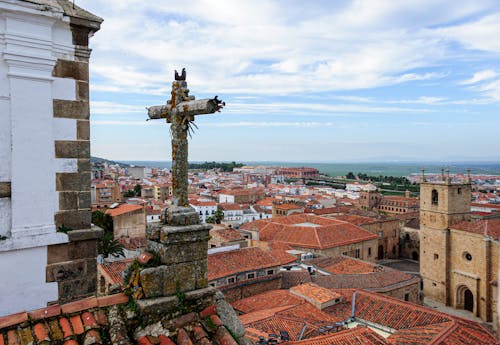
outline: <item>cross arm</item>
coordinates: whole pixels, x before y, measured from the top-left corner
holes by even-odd
[[[157,119],[166,118],[169,123],[171,118],[171,117],[177,115],[194,118],[195,115],[209,114],[217,112],[221,110],[226,104],[220,100],[216,96],[212,99],[191,100],[179,103],[176,107],[172,107],[169,104],[160,106],[153,106],[148,108],[148,115],[150,119]]]

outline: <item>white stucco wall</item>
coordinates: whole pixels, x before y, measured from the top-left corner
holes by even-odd
[[[45,268],[47,260],[47,246],[39,247],[0,253],[0,277],[4,277],[0,281],[0,316],[8,315],[23,310],[32,310],[45,307],[49,301],[56,301],[58,297],[58,290],[57,283],[45,283]]]
[[[34,4],[29,2],[0,0],[0,182],[11,182],[11,198],[0,198],[0,235],[7,236],[6,240],[0,240],[0,287],[0,315],[43,307],[49,302],[57,299],[57,283],[45,283],[45,271],[48,245],[67,242],[67,235],[55,231],[54,215],[59,209],[58,194],[56,190],[56,172],[76,172],[77,162],[73,159],[55,159],[54,140],[76,140],[76,119],[53,119],[53,99],[76,100],[75,80],[52,77],[52,71],[58,58],[73,60],[74,50],[69,20],[60,13],[46,8],[42,11]]]

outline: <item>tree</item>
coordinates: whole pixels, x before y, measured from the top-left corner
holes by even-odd
[[[98,243],[98,253],[103,255],[105,257],[109,257],[110,255],[114,257],[121,257],[119,256],[125,257],[124,250],[124,246],[118,240],[114,239],[113,233],[105,232],[104,234]]]
[[[352,180],[356,179],[355,174],[354,176],[353,172],[348,172],[347,176],[346,174],[346,179],[350,179]]]
[[[104,231],[109,233],[113,233],[113,220],[111,216],[99,210],[92,212],[92,223],[103,229]]]
[[[135,195],[139,197],[140,195],[141,197],[141,190],[142,188],[140,184],[138,184],[134,187],[134,191]]]
[[[213,219],[214,218],[216,224],[220,224],[224,217],[224,214],[222,210],[219,209],[215,211],[214,215]]]
[[[215,218],[211,216],[210,216],[206,218],[206,223],[213,224],[215,224]]]
[[[135,192],[133,191],[135,190],[126,190],[128,191],[124,192],[124,197],[132,197],[136,196]]]

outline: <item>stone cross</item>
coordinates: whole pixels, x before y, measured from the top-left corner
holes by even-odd
[[[217,98],[196,100],[194,96],[190,96],[186,81],[186,72],[184,67],[180,76],[175,70],[175,79],[172,84],[171,99],[167,101],[166,105],[148,107],[148,115],[150,119],[158,119],[165,118],[167,123],[171,123],[172,151],[172,175],[173,197],[173,205],[180,207],[188,207],[188,143],[187,136],[188,132],[192,131],[192,126],[196,126],[193,121],[196,115],[208,114],[219,112],[225,104]]]

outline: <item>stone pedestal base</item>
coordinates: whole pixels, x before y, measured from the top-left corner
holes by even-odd
[[[156,298],[137,300],[136,304],[146,324],[157,322],[167,316],[172,318],[192,312],[197,313],[216,302],[214,297],[217,290],[212,287],[206,287],[206,288],[190,291],[183,294],[180,300],[178,295]]]
[[[140,284],[146,298],[150,298],[173,295],[183,292],[206,288],[208,285],[207,256],[210,225],[204,224],[199,224],[199,217],[192,207],[179,207],[173,206],[167,211],[165,217],[169,224],[159,227],[149,228],[147,233],[148,241],[148,251],[157,254],[160,260],[161,266],[142,269],[140,273]]]

